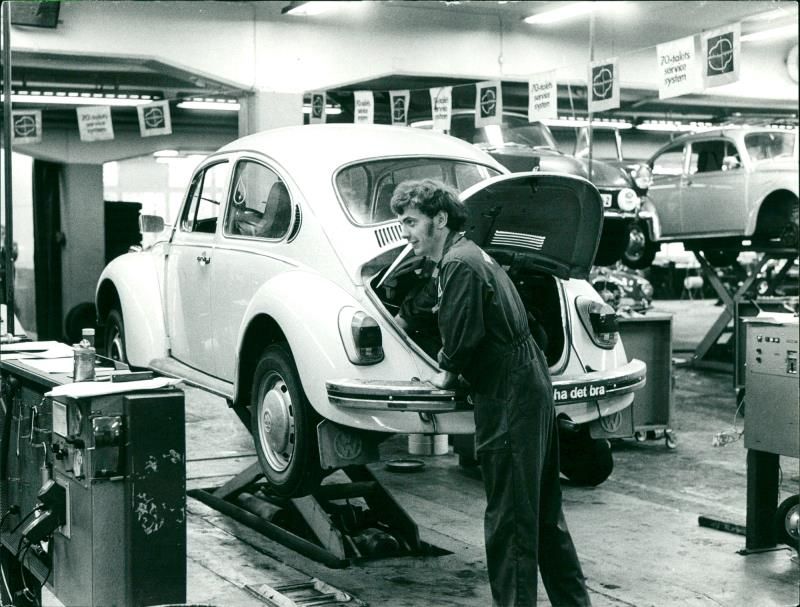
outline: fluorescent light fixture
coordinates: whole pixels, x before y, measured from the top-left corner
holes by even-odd
[[[551,24],[576,18],[594,12],[604,11],[608,9],[618,13],[620,9],[627,9],[627,2],[621,1],[616,2],[602,1],[581,1],[569,4],[553,9],[540,12],[525,18],[523,22],[536,25],[544,25]]]
[[[547,119],[540,121],[550,127],[565,127],[572,128],[587,127],[591,124],[592,128],[599,129],[614,129],[627,130],[633,128],[633,124],[628,121],[617,119],[594,119],[590,122],[587,118],[578,118],[566,117],[568,118]]]
[[[700,132],[720,128],[719,124],[716,126],[709,122],[697,122],[683,123],[678,121],[658,120],[645,120],[642,124],[636,125],[636,129],[641,131],[662,132]]]
[[[170,149],[163,149],[165,150],[160,150],[153,152],[153,156],[159,158],[171,157],[175,157],[179,156],[178,150]]]
[[[136,97],[132,95],[124,97],[116,96],[107,96],[97,93],[93,94],[85,93],[78,94],[74,93],[55,93],[51,91],[23,91],[16,93],[12,93],[11,98],[12,104],[60,105],[86,105],[90,106],[97,105],[101,106],[132,107],[150,103],[155,100],[147,96]],[[0,94],[0,102],[4,99]]]
[[[797,35],[797,25],[793,24],[769,29],[742,35],[740,40],[743,42],[748,42],[770,40],[779,39]]]
[[[326,105],[325,112],[326,115],[338,115],[342,113],[342,109],[338,106]],[[309,104],[303,104],[303,114],[311,114],[311,108]]]
[[[744,21],[769,21],[781,18],[793,16],[797,14],[797,7],[795,3],[791,3],[790,5],[768,11],[747,17]]]
[[[289,14],[295,16],[311,16],[320,14],[330,10],[336,7],[337,2],[325,1],[300,1],[294,0],[282,9],[282,14]]]
[[[235,101],[219,100],[187,100],[178,103],[176,107],[183,109],[205,110],[214,111],[239,111],[240,107],[239,103]]]

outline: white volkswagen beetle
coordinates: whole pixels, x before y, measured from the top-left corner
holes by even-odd
[[[377,460],[379,442],[393,433],[473,434],[472,407],[454,392],[436,389],[425,381],[438,371],[430,340],[437,335],[409,335],[393,320],[399,304],[425,275],[423,266],[410,253],[388,203],[398,182],[432,176],[456,186],[471,211],[466,233],[506,266],[531,313],[531,322],[550,363],[559,420],[580,446],[619,430],[620,419],[644,381],[645,364],[627,360],[616,330],[614,313],[585,280],[597,246],[604,211],[596,188],[581,178],[536,173],[512,174],[475,146],[448,136],[401,127],[350,125],[318,125],[277,129],[239,139],[206,158],[195,171],[175,224],[165,229],[161,218],[142,217],[143,231],[161,231],[154,246],[118,257],[105,268],[97,285],[96,302],[108,355],[182,379],[225,397],[252,433],[264,475],[276,493],[293,497],[311,492],[332,469]],[[593,456],[574,456],[570,475],[597,483],[611,472]]]

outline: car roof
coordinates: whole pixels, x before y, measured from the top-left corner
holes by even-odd
[[[495,167],[496,163],[491,157],[470,144],[453,137],[438,133],[400,126],[341,124],[321,124],[279,128],[250,135],[231,142],[220,149],[218,153],[227,153],[239,151],[256,151],[267,155],[281,163],[290,172],[305,171],[312,166],[318,175],[321,170],[329,174],[346,164],[363,159],[398,156],[426,156],[459,158]]]

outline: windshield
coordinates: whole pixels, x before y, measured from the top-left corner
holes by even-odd
[[[531,147],[542,147],[557,149],[557,145],[553,136],[548,127],[540,123],[531,123],[525,118],[505,115],[503,119],[503,125],[490,125],[475,129],[471,143],[481,143],[493,146],[501,146],[511,144],[525,145]]]
[[[794,151],[795,143],[796,133],[786,132],[760,132],[756,133],[747,134],[744,139],[748,154],[753,161],[757,161],[771,159],[781,157],[792,157]]]
[[[440,158],[404,158],[396,159],[369,161],[344,168],[336,175],[335,184],[339,197],[353,221],[361,225],[371,225],[395,219],[390,207],[390,201],[396,186],[403,181],[429,178],[442,181],[454,187],[460,192],[481,181],[500,174],[497,170],[477,164]]]

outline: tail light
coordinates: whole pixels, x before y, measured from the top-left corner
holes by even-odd
[[[380,327],[374,319],[364,312],[351,307],[344,307],[339,314],[339,330],[342,341],[349,360],[355,365],[366,365],[375,364],[383,360],[384,356],[382,345],[382,335]]]
[[[597,346],[606,349],[613,349],[619,339],[617,315],[612,307],[605,303],[598,302],[587,297],[576,297],[575,304],[578,315],[586,331]]]

